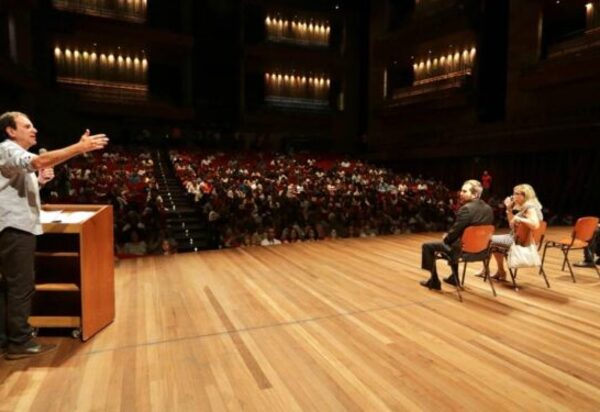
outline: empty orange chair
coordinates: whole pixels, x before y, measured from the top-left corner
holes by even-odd
[[[540,273],[543,273],[543,267],[548,247],[549,248],[559,248],[564,256],[563,262],[561,270],[564,271],[566,264],[570,272],[573,282],[576,282],[576,280],[567,254],[572,250],[577,249],[582,249],[586,248],[593,237],[599,221],[598,217],[583,217],[578,219],[570,238],[565,238],[558,241],[554,241],[550,240],[545,243],[542,259],[542,264],[540,269]],[[600,272],[596,264],[592,261],[595,269],[600,278]]]
[[[461,238],[461,249],[458,255],[458,263],[464,263],[462,278],[460,284],[464,285],[467,263],[481,261],[484,265],[486,275],[484,280],[488,280],[494,296],[496,296],[496,292],[492,281],[489,276],[490,247],[491,239],[495,229],[493,225],[483,225],[479,226],[470,226],[465,229]],[[443,252],[436,252],[435,258],[449,260],[449,256]],[[456,288],[460,302],[462,298],[460,290],[461,286],[457,283]]]

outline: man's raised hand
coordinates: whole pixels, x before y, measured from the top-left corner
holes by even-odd
[[[90,130],[86,129],[85,133],[81,137],[79,143],[81,147],[83,153],[90,152],[90,151],[99,150],[103,148],[107,145],[109,140],[107,136],[103,134],[90,135]]]

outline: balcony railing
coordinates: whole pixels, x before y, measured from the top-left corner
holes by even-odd
[[[431,99],[445,96],[448,91],[463,89],[469,82],[472,76],[464,74],[465,75],[447,76],[446,78],[413,86],[397,89],[392,92],[391,97],[385,103],[386,107],[392,107],[403,106]]]
[[[547,54],[548,58],[555,58],[574,54],[595,49],[600,49],[600,28],[591,29],[592,30],[574,32],[564,39],[563,40],[548,47],[548,52]]]
[[[413,85],[417,86],[435,83],[438,82],[442,82],[448,80],[466,77],[471,75],[471,69],[465,69],[453,72],[433,77],[431,77],[415,81]]]
[[[118,54],[106,51],[98,50],[94,47],[88,49],[77,47],[62,47],[56,46],[54,50],[54,54],[57,77],[62,78],[70,78],[93,81],[101,81],[116,82],[128,84],[147,84],[148,61],[143,53],[137,54],[120,53]]]
[[[58,77],[57,82],[66,88],[79,94],[83,100],[107,103],[128,103],[130,104],[147,101],[148,99],[148,87],[145,85],[116,82],[64,77]]]
[[[147,0],[53,0],[53,4],[56,9],[89,15],[141,23],[146,22],[147,8]]]
[[[323,100],[300,98],[296,98],[277,96],[267,96],[265,99],[266,106],[282,110],[296,111],[315,112],[326,112],[331,110],[330,105],[328,100]]]
[[[322,47],[326,47],[329,45],[331,28],[328,22],[324,21],[303,20],[295,19],[289,20],[277,17],[273,17],[267,16],[265,20],[265,25],[268,41],[278,43],[285,43],[303,46]]]

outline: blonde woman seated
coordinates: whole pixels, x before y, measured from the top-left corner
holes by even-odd
[[[514,235],[516,232],[516,225],[525,224],[532,230],[536,230],[539,226],[543,218],[541,205],[532,186],[528,184],[520,184],[514,187],[512,196],[507,197],[504,201],[507,217],[511,231],[509,234],[499,235],[492,236],[491,243],[492,247],[509,249],[514,242]],[[496,252],[493,254],[497,264],[498,272],[491,278],[502,281],[506,279],[506,271],[504,267],[504,254]]]

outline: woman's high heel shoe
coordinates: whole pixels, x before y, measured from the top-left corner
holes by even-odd
[[[497,272],[497,273],[490,277],[493,279],[497,281],[502,281],[506,280],[506,272]]]

